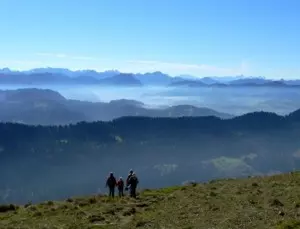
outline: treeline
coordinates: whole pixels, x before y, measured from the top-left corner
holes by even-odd
[[[300,117],[297,111],[285,117],[271,113],[259,112],[248,114],[227,120],[223,120],[213,117],[156,118],[134,117],[125,117],[109,122],[80,123],[71,125],[59,126],[31,126],[19,124],[5,123],[0,123],[0,202],[14,202],[41,201],[47,199],[67,198],[69,196],[87,194],[104,191],[104,181],[108,171],[114,171],[117,176],[126,174],[131,167],[138,172],[142,187],[149,188],[179,184],[187,180],[194,180],[203,181],[224,176],[244,176],[252,174],[263,174],[288,171],[298,167],[297,153],[300,149],[300,144],[298,140],[300,133],[299,123]]]

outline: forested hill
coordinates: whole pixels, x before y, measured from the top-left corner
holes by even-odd
[[[147,187],[152,188],[179,184],[187,180],[193,180],[202,181],[222,177],[243,176],[275,173],[289,171],[299,167],[297,159],[300,155],[299,128],[300,120],[299,111],[297,111],[285,117],[270,113],[259,112],[248,114],[228,120],[222,120],[215,117],[156,118],[134,117],[125,117],[109,122],[79,123],[75,125],[57,126],[31,126],[20,124],[4,123],[0,124],[0,202],[12,202],[17,203],[31,201],[38,201],[63,198],[74,195],[87,194],[104,191],[104,179],[109,171],[114,171],[117,176],[125,176],[130,168],[136,169],[141,181],[141,187]]]
[[[55,91],[46,89],[26,88],[27,89],[5,90],[0,90],[0,122],[13,122],[34,125],[62,125],[73,124],[82,121],[90,122],[95,121],[110,121],[117,118],[125,116],[169,117],[197,116],[215,116],[225,119],[233,117],[233,115],[228,114],[204,107],[197,107],[189,105],[177,105],[164,108],[149,108],[143,103],[139,101],[125,99],[113,100],[109,102],[93,102],[67,99],[59,93]]]

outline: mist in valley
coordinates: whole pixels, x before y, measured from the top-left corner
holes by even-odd
[[[104,186],[106,175],[112,170],[117,177],[126,176],[130,167],[136,171],[141,181],[139,188],[156,188],[173,185],[178,185],[188,180],[203,182],[218,178],[229,177],[243,177],[251,175],[262,175],[288,171],[299,168],[298,157],[300,146],[297,140],[299,135],[298,124],[298,111],[286,118],[266,113],[255,113],[231,119],[219,119],[215,117],[194,117],[176,118],[177,112],[169,120],[168,111],[164,113],[137,108],[131,109],[116,102],[109,105],[94,102],[108,102],[121,99],[136,100],[144,103],[146,108],[162,108],[178,105],[192,105],[198,107],[206,107],[217,111],[235,115],[239,115],[261,110],[285,115],[300,108],[300,91],[294,88],[244,87],[240,88],[180,87],[145,86],[139,87],[124,87],[76,85],[72,86],[42,85],[1,85],[0,90],[13,90],[9,102],[3,103],[1,112],[10,118],[13,113],[17,119],[23,118],[35,124],[60,122],[65,124],[70,118],[74,118],[73,125],[53,126],[32,126],[4,123],[0,123],[0,180],[0,203],[25,203],[29,201],[38,202],[51,199],[63,199],[73,196],[107,192]],[[112,121],[117,114],[131,114],[137,112],[141,114],[150,114],[151,118],[134,117],[122,118]],[[44,99],[49,98],[48,104],[39,101],[39,96]],[[86,123],[75,124],[83,119],[90,115]],[[54,91],[38,91],[31,88],[50,89]],[[16,90],[25,88],[31,89],[24,92]],[[106,122],[89,123],[98,120],[110,121]],[[161,118],[155,118],[157,114],[162,114]],[[96,103],[83,103],[79,101],[87,101]],[[5,109],[11,110],[6,115]],[[53,104],[50,99],[56,100]]]
[[[200,88],[186,87],[145,86],[139,87],[128,87],[124,86],[120,87],[110,86],[76,85],[72,86],[60,85],[0,85],[0,90],[11,90],[23,88],[35,88],[50,89],[58,92],[63,96],[68,99],[95,102],[108,102],[121,99],[137,100],[144,103],[144,106],[148,108],[164,108],[169,106],[182,105],[192,105],[198,107],[206,107],[221,112],[228,113],[234,115],[239,115],[256,111],[261,111],[274,112],[281,115],[287,114],[299,108],[300,106],[300,92],[298,88],[241,87],[233,88],[199,87]]]

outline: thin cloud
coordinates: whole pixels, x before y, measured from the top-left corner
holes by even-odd
[[[99,60],[97,58],[85,56],[74,56],[72,57],[71,58],[71,59],[78,60]]]
[[[21,64],[24,65],[37,65],[42,63],[41,61],[35,60],[1,60],[0,58],[0,64],[3,65]]]
[[[66,54],[60,53],[37,53],[34,55],[41,56],[52,57],[61,58],[65,58],[68,56]]]
[[[88,56],[84,56],[70,55],[62,53],[45,53],[41,52],[43,53],[36,53],[37,56],[51,57],[56,58],[61,58],[77,60],[97,60],[97,58],[92,57]]]

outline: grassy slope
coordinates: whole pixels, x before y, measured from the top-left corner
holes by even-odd
[[[51,228],[89,229],[106,228],[168,228],[172,229],[181,228],[225,229],[229,228],[236,229],[248,228],[263,229],[269,228],[288,229],[300,228],[300,172],[269,177],[258,177],[247,179],[213,181],[208,184],[201,184],[155,190],[144,190],[136,201],[128,198],[111,200],[100,196],[70,199],[64,202],[49,202],[37,205],[19,207],[17,210],[0,213],[0,228],[22,229]]]

